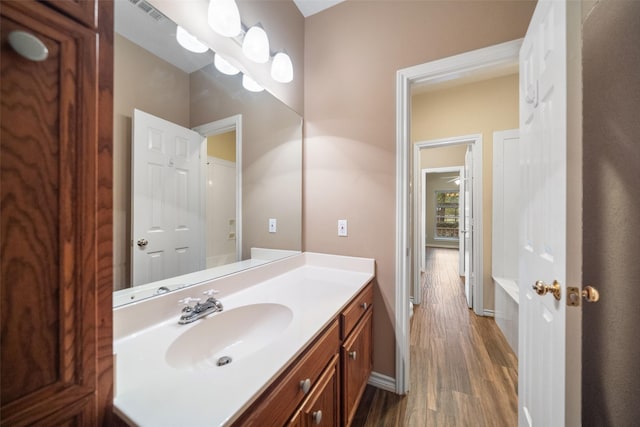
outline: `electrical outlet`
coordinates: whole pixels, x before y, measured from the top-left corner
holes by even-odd
[[[277,229],[277,220],[274,218],[270,218],[269,221],[269,233],[276,233]]]
[[[345,219],[341,220],[338,220],[338,236],[342,236],[343,237],[348,235],[347,232],[347,220]]]

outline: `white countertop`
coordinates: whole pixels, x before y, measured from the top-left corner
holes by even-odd
[[[148,426],[215,426],[228,424],[236,418],[283,369],[287,363],[297,356],[304,348],[374,276],[374,261],[370,259],[304,253],[299,255],[189,288],[123,307],[114,311],[114,351],[116,355],[116,395],[114,401],[115,412],[133,425]],[[195,296],[212,287],[221,291],[216,297],[224,304],[224,311],[213,316],[252,304],[271,303],[283,305],[291,310],[291,320],[287,327],[259,350],[236,358],[229,365],[192,368],[173,368],[167,362],[166,354],[172,342],[204,320],[187,325],[177,325],[180,311],[176,300],[189,296]],[[171,314],[162,317],[158,312]]]

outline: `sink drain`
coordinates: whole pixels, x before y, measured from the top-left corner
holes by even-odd
[[[228,364],[232,362],[232,358],[228,356],[222,356],[224,357],[220,357],[217,361],[217,366],[223,366]]]

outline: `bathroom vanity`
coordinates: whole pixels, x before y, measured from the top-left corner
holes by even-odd
[[[310,253],[304,253],[147,300],[117,308],[114,312],[115,391],[114,412],[129,425],[195,425],[325,426],[350,425],[372,369],[372,316],[374,260]],[[215,296],[223,305],[223,310],[186,325],[177,324],[181,314],[179,301],[189,297],[195,297],[212,290],[218,291]]]

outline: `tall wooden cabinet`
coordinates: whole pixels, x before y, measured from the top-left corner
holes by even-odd
[[[0,247],[1,251],[0,314],[1,425],[97,425],[106,423],[105,414],[110,413],[112,375],[111,296],[112,289],[111,266],[111,193],[112,63],[113,3],[69,0],[52,2],[18,1],[0,1],[1,24],[0,77],[0,172],[1,212]],[[19,54],[9,41],[13,34],[31,34],[47,48],[46,60],[32,60]]]

